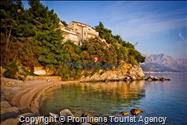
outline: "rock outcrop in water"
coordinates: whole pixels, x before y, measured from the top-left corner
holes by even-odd
[[[142,109],[132,109],[130,110],[131,114],[131,115],[135,115],[136,116],[144,112]]]
[[[144,75],[143,71],[139,65],[135,65],[124,63],[118,68],[117,68],[110,70],[105,71],[103,70],[98,70],[100,71],[96,73],[91,76],[86,76],[88,77],[83,76],[81,79],[82,82],[93,81],[97,81],[95,82],[100,81],[127,81],[140,80],[144,79]]]
[[[156,76],[153,76],[151,75],[147,77],[146,76],[145,80],[150,82],[155,81],[170,81],[170,79],[168,78],[158,76],[160,77]]]

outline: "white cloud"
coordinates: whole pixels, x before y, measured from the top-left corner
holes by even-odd
[[[166,31],[173,30],[186,27],[187,29],[187,17],[183,16],[186,15],[187,15],[187,11],[186,10],[182,8],[183,9],[174,10],[169,12],[165,12],[151,11],[150,12],[142,10],[143,11],[129,11],[129,9],[128,9],[128,11],[123,10],[123,11],[119,9],[117,11],[117,8],[121,8],[119,6],[117,7],[114,5],[115,6],[111,7],[112,13],[103,17],[103,18],[107,19],[106,18],[110,21],[110,25],[108,26],[115,32],[113,33],[119,34],[124,38],[132,38],[146,36],[146,35],[149,36],[150,34],[157,33],[161,33]],[[144,5],[140,7],[144,9]],[[130,5],[128,8],[131,6],[131,3]]]
[[[162,32],[165,31],[174,29],[181,28],[186,26],[185,21],[187,21],[186,19],[175,19],[171,20],[157,21],[157,22],[154,20],[149,20],[145,18],[140,19],[130,20],[128,23],[124,24],[126,23],[119,24],[120,26],[113,27],[117,30],[118,28],[120,32],[121,31],[122,31],[121,34],[123,34],[129,37],[141,36],[150,35],[150,33]]]

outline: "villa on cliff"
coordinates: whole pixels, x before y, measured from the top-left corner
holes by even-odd
[[[88,25],[80,22],[74,21],[73,21],[66,26],[61,22],[59,23],[59,27],[63,32],[63,36],[66,41],[69,40],[73,41],[76,45],[81,45],[83,40],[88,40],[86,39],[94,38],[99,36],[99,34],[95,29]]]

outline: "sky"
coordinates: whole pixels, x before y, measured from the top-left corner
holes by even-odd
[[[101,21],[106,27],[112,30],[113,34],[117,34],[121,36],[123,40],[128,41],[135,45],[135,48],[145,55],[158,54],[163,53],[167,55],[171,56],[175,58],[187,58],[187,1],[135,1],[80,1],[42,1],[42,3],[55,11],[61,20],[63,20],[69,23],[72,21],[77,21],[88,24],[94,27]],[[24,6],[28,9],[28,3],[24,0]]]

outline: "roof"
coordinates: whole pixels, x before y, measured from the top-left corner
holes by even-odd
[[[93,27],[87,24],[76,21],[72,21],[71,23],[79,23],[83,25],[87,26],[95,30]]]

